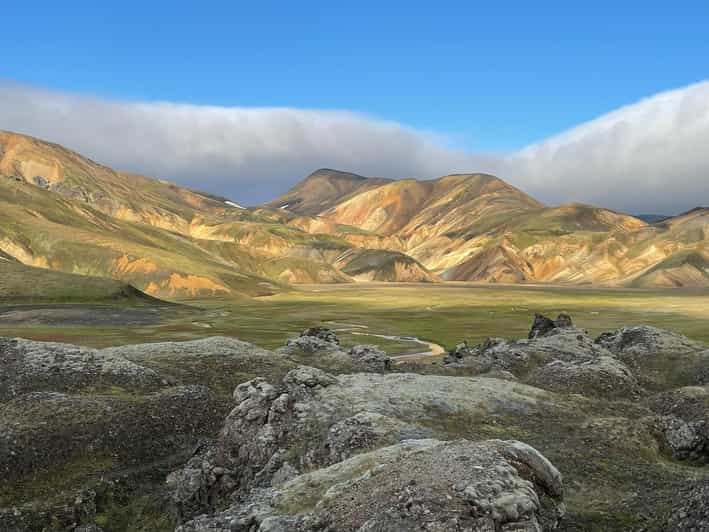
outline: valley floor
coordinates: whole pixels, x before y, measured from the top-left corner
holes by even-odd
[[[0,306],[0,336],[14,336],[47,341],[60,341],[95,347],[144,342],[189,340],[218,335],[232,336],[268,348],[276,348],[307,327],[321,324],[345,330],[338,334],[346,345],[365,342],[379,345],[392,355],[421,352],[421,346],[411,342],[353,334],[359,327],[377,335],[414,337],[439,344],[449,350],[464,339],[476,344],[491,336],[514,338],[526,336],[530,318],[537,312],[554,315],[562,311],[572,314],[578,324],[593,335],[619,326],[643,323],[677,331],[696,340],[709,342],[709,289],[653,290],[504,285],[495,286],[466,283],[424,284],[380,283],[359,283],[336,285],[305,285],[285,293],[253,299],[214,299],[182,300],[183,306],[80,304],[64,305]]]

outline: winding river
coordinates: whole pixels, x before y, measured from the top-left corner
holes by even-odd
[[[441,345],[410,336],[387,335],[368,332],[363,331],[369,329],[367,325],[333,322],[328,322],[328,325],[340,327],[333,330],[336,332],[346,332],[360,336],[367,336],[412,343],[417,345],[426,346],[427,350],[406,354],[390,355],[391,360],[401,360],[421,358],[441,355],[446,351]]]

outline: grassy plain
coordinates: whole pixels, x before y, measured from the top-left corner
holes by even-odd
[[[353,325],[366,326],[368,332],[386,335],[415,336],[450,348],[464,339],[478,343],[490,336],[517,338],[525,336],[535,311],[553,316],[562,311],[570,313],[577,324],[594,334],[626,325],[649,324],[678,331],[698,340],[709,342],[709,290],[680,290],[601,289],[536,286],[497,286],[460,283],[436,284],[403,284],[369,283],[341,285],[309,285],[267,297],[243,299],[182,300],[183,306],[171,306],[155,309],[160,316],[144,322],[138,319],[112,324],[109,319],[99,319],[102,310],[94,305],[83,319],[80,312],[65,312],[67,320],[44,320],[42,307],[35,308],[22,319],[17,319],[18,306],[4,308],[0,297],[0,335],[62,341],[94,346],[103,346],[154,341],[185,340],[215,335],[233,336],[269,348],[275,348],[306,327],[319,324],[346,329]],[[410,343],[344,332],[340,334],[344,344],[363,343],[379,344],[393,354],[412,352],[420,348]],[[103,310],[110,315],[119,306],[132,305],[130,301],[119,301]]]

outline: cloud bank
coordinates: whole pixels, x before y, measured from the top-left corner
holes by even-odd
[[[525,190],[544,198],[548,202],[579,200],[637,213],[675,213],[700,205],[709,205],[709,82],[704,82],[659,94],[614,111],[510,155],[506,160],[502,173],[514,177]]]
[[[678,212],[709,201],[709,81],[656,95],[503,157],[453,149],[444,136],[353,112],[283,108],[233,108],[169,103],[147,103],[115,101],[45,90],[9,83],[0,83],[0,127],[57,142],[110,166],[176,181],[189,186],[225,195],[244,203],[258,203],[277,195],[317,167],[333,167],[366,175],[427,178],[449,173],[481,171],[495,173],[547,203],[582,201],[631,212]]]

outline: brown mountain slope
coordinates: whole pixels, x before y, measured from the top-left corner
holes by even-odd
[[[235,294],[253,295],[271,292],[286,282],[352,282],[353,278],[339,271],[334,264],[337,257],[354,246],[342,238],[318,229],[318,220],[279,210],[241,208],[223,198],[192,191],[168,182],[114,170],[57,145],[14,133],[0,132],[0,255],[12,257],[30,265],[67,272],[119,279],[151,294],[169,298]],[[359,231],[334,224],[331,231]]]
[[[464,174],[447,176],[427,181],[408,179],[397,181],[358,193],[321,214],[324,218],[384,235],[399,234],[408,237],[415,235],[426,238],[473,227],[477,224],[491,224],[493,218],[504,217],[517,211],[542,207],[540,203],[496,177],[484,174]]]
[[[649,225],[635,217],[578,203],[547,207],[496,177],[484,174],[451,175],[427,181],[372,179],[333,170],[319,170],[263,208],[244,209],[226,199],[186,189],[175,184],[110,169],[62,147],[23,135],[0,131],[0,259],[14,258],[26,264],[65,272],[115,278],[155,295],[172,298],[219,294],[260,294],[278,290],[284,283],[349,282],[357,280],[426,281],[439,279],[490,282],[532,282],[648,286],[708,286],[706,262],[709,233],[709,209],[698,209]]]
[[[0,174],[50,191],[70,199],[81,201],[102,212],[119,219],[135,222],[141,222],[188,234],[190,230],[189,223],[197,211],[205,215],[226,216],[237,214],[241,209],[230,206],[222,199],[189,190],[172,183],[135,174],[117,171],[95,162],[61,146],[27,136],[9,132],[0,131]]]
[[[604,285],[681,286],[708,284],[696,256],[688,262],[683,259],[685,253],[697,251],[701,254],[708,239],[706,210],[700,209],[651,225],[635,217],[601,208],[575,203],[552,207],[545,207],[519,190],[492,176],[481,174],[450,175],[429,181],[406,179],[357,190],[307,223],[314,227],[337,234],[353,245],[405,253],[420,262],[425,268],[447,280],[502,282],[589,283]],[[338,231],[339,224],[360,228],[360,233]]]
[[[392,180],[381,178],[368,178],[351,173],[330,169],[318,169],[285,193],[263,206],[274,209],[285,209],[298,214],[317,215],[340,202],[352,194],[390,182]]]

